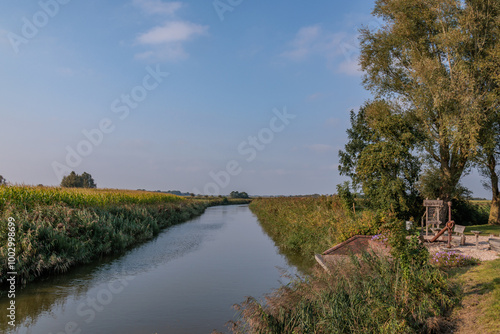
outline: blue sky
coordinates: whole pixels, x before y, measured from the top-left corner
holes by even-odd
[[[358,108],[370,96],[361,85],[362,74],[357,69],[357,29],[363,26],[377,27],[380,23],[370,15],[374,2],[362,0],[346,2],[319,0],[314,2],[281,0],[262,2],[241,0],[191,1],[129,0],[98,1],[56,0],[26,1],[5,1],[0,4],[0,88],[1,92],[0,173],[12,183],[57,185],[65,171],[90,172],[99,187],[159,190],[178,190],[214,194],[227,194],[233,190],[272,195],[285,194],[335,193],[337,184],[345,180],[337,172],[338,152],[347,141],[345,130],[349,127],[349,110]],[[477,195],[490,196],[479,184],[476,172],[464,181]]]

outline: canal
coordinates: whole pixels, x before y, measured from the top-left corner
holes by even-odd
[[[69,273],[30,284],[16,295],[16,328],[9,327],[6,316],[0,320],[0,333],[63,334],[132,333],[210,333],[214,330],[227,332],[225,325],[227,321],[236,319],[236,312],[231,306],[245,300],[246,296],[260,297],[288,281],[281,273],[286,272],[292,275],[299,273],[297,267],[289,262],[300,263],[279,253],[273,242],[262,230],[257,219],[246,206],[222,206],[209,208],[203,215],[188,222],[166,229],[151,241],[135,248],[119,257],[105,259],[93,264],[73,269]],[[9,299],[0,299],[1,314],[6,314]]]

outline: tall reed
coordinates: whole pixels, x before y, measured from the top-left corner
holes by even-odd
[[[346,209],[337,196],[323,196],[318,198],[308,197],[292,198],[288,197],[270,198],[260,198],[253,201],[250,205],[251,210],[258,218],[263,228],[281,249],[295,252],[307,256],[312,256],[316,253],[320,253],[334,245],[358,234],[374,234],[378,231],[382,217],[372,211],[365,210],[354,212]]]
[[[414,240],[409,240],[404,237],[394,235],[389,238],[392,246],[391,258],[379,256],[373,253],[365,253],[360,257],[352,256],[350,260],[331,268],[330,275],[321,270],[305,278],[300,278],[268,295],[263,303],[251,297],[236,307],[241,317],[239,321],[233,322],[231,328],[234,333],[282,334],[289,333],[431,333],[449,332],[450,326],[445,317],[459,299],[459,291],[456,285],[448,281],[439,269],[430,265],[428,252]]]
[[[194,201],[171,195],[157,193],[115,190],[69,189],[38,187],[16,186],[12,187],[0,187],[0,260],[1,266],[0,283],[5,282],[7,270],[7,256],[8,252],[7,241],[7,223],[10,216],[16,220],[16,270],[19,283],[25,284],[43,275],[63,273],[73,266],[90,262],[101,256],[122,252],[157,235],[161,229],[187,220],[202,213],[207,207],[213,204],[209,201]]]

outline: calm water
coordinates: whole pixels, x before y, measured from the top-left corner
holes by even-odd
[[[242,302],[246,296],[261,297],[287,280],[281,276],[280,268],[293,274],[297,273],[296,267],[280,254],[270,238],[262,230],[256,218],[246,206],[211,207],[200,217],[188,222],[165,230],[154,240],[130,251],[123,256],[73,270],[65,275],[32,284],[16,295],[17,316],[15,329],[10,329],[4,315],[0,321],[0,333],[32,333],[37,334],[86,333],[209,333],[213,330],[226,331],[225,322],[236,319],[233,304]],[[6,314],[8,299],[0,299],[0,314]]]

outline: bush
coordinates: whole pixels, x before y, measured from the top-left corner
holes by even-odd
[[[462,198],[452,200],[452,218],[457,224],[469,226],[472,225],[479,225],[488,224],[490,204],[475,204],[469,200]]]
[[[458,288],[447,280],[438,268],[430,264],[428,251],[418,241],[417,235],[407,239],[403,222],[388,217],[384,226],[384,236],[380,235],[376,238],[391,245],[391,257],[384,257],[371,253],[365,253],[360,257],[352,256],[350,262],[331,268],[332,274],[327,274],[321,270],[306,278],[299,278],[275,291],[262,303],[250,297],[237,308],[241,316],[241,321],[232,324],[232,332],[237,333],[405,333],[438,332],[448,325],[442,318],[458,301]]]
[[[337,193],[344,207],[344,209],[349,210],[347,211],[352,210],[353,207],[355,202],[355,197],[350,191],[349,182],[347,181],[342,184],[343,185],[339,184],[337,186]]]

